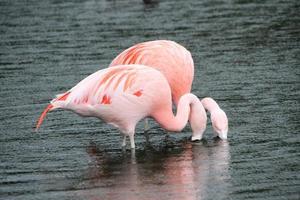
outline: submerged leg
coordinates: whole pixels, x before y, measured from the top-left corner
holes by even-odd
[[[135,149],[131,149],[131,164],[136,164],[136,160]]]

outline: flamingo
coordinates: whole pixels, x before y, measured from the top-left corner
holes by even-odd
[[[209,111],[210,113],[211,120],[215,135],[220,137],[220,138],[224,140],[227,139],[228,125],[228,119],[225,112],[221,109],[215,100],[210,97],[206,97],[202,99],[201,102],[205,109]]]
[[[185,48],[179,44],[173,41],[167,40],[154,40],[156,41],[151,41],[139,43],[127,49],[122,52],[111,62],[110,67],[112,67],[124,64],[142,64],[156,69],[162,72],[168,81],[171,89],[172,96],[173,102],[177,105],[180,98],[183,95],[191,92],[191,90],[194,74],[194,65],[192,57],[190,52]],[[227,132],[226,127],[228,127],[228,121],[226,115],[222,110],[219,109],[211,115],[214,129],[220,138],[227,139]],[[216,108],[217,103],[212,103],[213,100],[211,98],[203,101],[208,103]],[[145,123],[145,130],[149,129],[147,120]],[[191,125],[196,123],[192,123],[193,117],[190,117],[189,121],[191,122]]]
[[[179,44],[173,41],[167,40],[154,40],[156,41],[151,41],[139,43],[127,49],[122,52],[111,62],[110,67],[118,65],[135,64],[140,64],[152,67],[162,72],[168,81],[171,88],[172,98],[176,105],[183,94],[190,93],[192,85],[194,74],[194,63],[190,52],[185,48]]]
[[[167,40],[156,40],[154,41],[150,41],[139,43],[127,49],[122,52],[111,62],[110,67],[118,65],[129,64],[140,64],[152,67],[162,72],[167,79],[171,88],[172,98],[176,106],[182,94],[190,93],[192,85],[194,74],[194,65],[192,57],[190,52],[185,48],[179,44],[173,41]],[[145,127],[144,129],[146,134],[149,128],[148,121],[146,117],[145,122]]]
[[[172,99],[170,86],[164,75],[157,70],[143,65],[121,65],[100,70],[88,76],[68,91],[59,95],[50,102],[37,121],[36,130],[40,127],[47,113],[48,112],[58,108],[72,111],[84,117],[95,117],[103,120],[107,123],[117,127],[123,135],[123,139],[122,146],[126,146],[126,137],[129,136],[131,148],[135,148],[134,136],[135,132],[135,128],[138,121],[146,117],[152,117],[164,128],[170,131],[181,131],[185,126],[189,117],[191,118],[192,136],[192,140],[200,140],[206,127],[206,123],[207,119],[205,110],[200,101],[196,96],[190,93],[185,94],[178,100],[177,111],[175,117],[172,111]]]

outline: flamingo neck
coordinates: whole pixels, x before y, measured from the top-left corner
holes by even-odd
[[[181,131],[186,125],[189,118],[190,118],[191,124],[193,131],[193,133],[198,131],[199,126],[203,127],[203,125],[199,125],[200,122],[202,124],[201,120],[198,119],[202,118],[205,119],[205,127],[206,125],[206,113],[204,116],[205,111],[201,103],[198,98],[194,95],[190,93],[187,94],[183,95],[180,99],[177,106],[177,112],[175,116],[172,111],[171,105],[166,109],[160,111],[153,116],[156,121],[165,129],[171,131]],[[198,111],[201,110],[202,108],[202,110],[198,115]]]
[[[212,112],[213,111],[217,109],[220,109],[217,103],[212,98],[208,97],[207,97],[203,99],[202,98],[201,102],[205,109],[209,111],[211,114]]]

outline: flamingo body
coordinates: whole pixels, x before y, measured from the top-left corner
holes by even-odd
[[[180,98],[183,94],[190,93],[192,85],[194,74],[194,65],[193,60],[191,54],[187,49],[175,42],[167,40],[157,40],[155,41],[150,41],[137,44],[127,49],[122,52],[111,62],[110,67],[118,65],[129,64],[140,64],[152,67],[162,72],[168,81],[170,86],[173,100],[177,104]]]
[[[167,130],[176,131],[182,130],[186,124],[190,115],[194,119],[192,124],[193,134],[192,139],[201,139],[206,126],[206,113],[199,99],[194,95],[189,93],[182,96],[178,103],[177,115],[175,117],[172,111],[172,101],[171,90],[167,80],[162,73],[155,69],[141,65],[123,65],[97,71],[84,79],[68,91],[63,94],[59,95],[54,99],[51,102],[44,111],[38,121],[37,126],[37,130],[41,125],[48,111],[60,108],[72,111],[84,117],[95,117],[100,119],[119,128],[122,133],[130,137],[131,144],[131,148],[135,148],[134,137],[135,127],[138,121],[148,116],[153,118]]]

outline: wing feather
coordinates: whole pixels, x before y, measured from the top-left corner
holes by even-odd
[[[68,103],[81,104],[98,104],[105,101],[105,104],[110,104],[107,102],[112,102],[114,96],[119,95],[126,93],[128,89],[132,87],[135,82],[136,76],[137,71],[132,67],[116,67],[114,68],[110,68],[103,70],[101,70],[91,75],[82,81],[70,90],[71,92],[67,101]],[[105,100],[109,97],[112,101]]]

